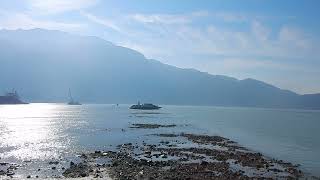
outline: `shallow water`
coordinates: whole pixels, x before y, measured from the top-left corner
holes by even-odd
[[[142,139],[146,141],[152,141],[152,136],[144,135],[161,132],[174,133],[186,132],[216,134],[227,137],[253,150],[259,151],[268,156],[300,164],[302,169],[314,175],[320,176],[320,130],[320,111],[263,109],[251,108],[238,108],[179,106],[164,106],[162,110],[151,111],[128,110],[129,105],[93,105],[71,106],[60,104],[30,104],[28,105],[0,105],[0,162],[13,162],[22,165],[19,169],[21,174],[28,171],[35,170],[52,160],[62,160],[61,166],[68,163],[66,159],[76,160],[74,155],[88,151],[112,149],[119,144],[138,141]],[[145,129],[129,129],[132,123],[178,124],[175,128]],[[47,169],[46,173],[52,173],[51,169]]]

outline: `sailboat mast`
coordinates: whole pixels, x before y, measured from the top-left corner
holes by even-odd
[[[73,100],[70,88],[69,89],[69,97],[72,102]]]

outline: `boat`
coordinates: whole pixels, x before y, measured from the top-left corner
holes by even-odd
[[[81,103],[78,103],[80,102],[74,100],[72,96],[70,88],[69,89],[69,95],[68,93],[69,97],[69,100],[68,105],[81,105]]]
[[[132,109],[148,110],[154,110],[162,108],[162,107],[149,103],[140,104],[140,102],[138,102],[138,104],[133,105],[129,108]]]
[[[21,101],[19,96],[17,92],[17,90],[16,92],[13,88],[12,92],[9,92],[4,95],[5,96],[0,96],[0,104],[29,104],[25,102],[22,101],[22,99]]]

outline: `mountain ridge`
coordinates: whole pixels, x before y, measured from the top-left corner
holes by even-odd
[[[133,103],[137,101],[153,102],[161,104],[206,105],[262,107],[320,109],[320,94],[301,95],[289,90],[284,90],[265,82],[249,78],[241,80],[231,77],[220,75],[214,75],[193,69],[185,69],[165,64],[153,59],[148,59],[141,53],[131,49],[115,45],[110,42],[94,36],[81,36],[55,30],[35,29],[31,30],[0,30],[0,72],[0,89],[15,87],[25,99],[34,102],[46,102],[66,101],[66,91],[70,87],[77,99],[84,102],[103,103]]]

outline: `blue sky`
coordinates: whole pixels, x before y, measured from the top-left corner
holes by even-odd
[[[164,63],[184,68],[193,68],[213,74],[219,74],[231,76],[241,79],[248,78],[255,78],[272,84],[284,89],[289,89],[301,93],[313,93],[320,92],[320,25],[319,21],[320,13],[320,1],[316,0],[303,1],[287,0],[244,0],[240,1],[202,0],[107,0],[0,0],[0,29],[29,29],[36,28],[55,29],[85,35],[92,35],[100,37],[116,44],[137,50],[144,54],[147,58],[159,60]]]

